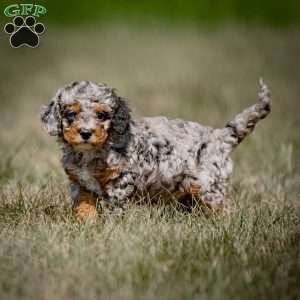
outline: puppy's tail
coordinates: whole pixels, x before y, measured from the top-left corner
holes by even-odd
[[[233,120],[227,123],[224,129],[226,133],[230,138],[225,141],[232,145],[232,149],[236,146],[248,135],[252,132],[258,122],[263,119],[270,113],[271,109],[271,98],[269,90],[267,86],[261,78],[260,80],[260,91],[258,95],[259,97],[258,102],[243,111],[239,114],[235,116]]]

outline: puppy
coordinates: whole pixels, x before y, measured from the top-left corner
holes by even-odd
[[[254,128],[257,122],[267,116],[271,107],[271,100],[269,90],[262,80],[260,80],[260,90],[258,102],[240,113],[222,128],[216,129],[191,122],[178,119],[170,120],[165,117],[157,117],[137,119],[133,119],[125,100],[116,94],[116,90],[105,85],[87,81],[76,82],[59,89],[49,105],[43,108],[41,119],[49,134],[56,137],[62,148],[63,153],[62,162],[65,171],[69,178],[73,208],[77,216],[81,219],[87,219],[96,216],[96,204],[98,200],[103,200],[113,207],[120,206],[132,197],[135,192],[145,192],[178,201],[184,198],[189,197],[210,208],[215,211],[220,209],[224,204],[227,187],[232,170],[231,152]]]

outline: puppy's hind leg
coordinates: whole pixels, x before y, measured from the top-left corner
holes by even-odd
[[[230,156],[230,154],[233,150],[246,136],[252,132],[257,123],[268,115],[271,109],[271,99],[269,90],[261,78],[260,83],[260,89],[258,102],[246,109],[235,117],[232,121],[227,124],[225,128],[215,129],[211,135],[204,149],[200,151],[199,166],[199,181],[201,184],[203,201],[209,206],[220,207],[223,205],[225,199],[227,187],[232,170],[232,162]]]
[[[222,136],[222,130],[216,129],[213,133],[210,140],[207,142],[206,146],[199,154],[197,177],[197,183],[200,187],[200,195],[203,203],[214,211],[220,210],[224,205],[229,179],[233,168],[232,161],[228,153],[231,150],[232,146],[224,143]]]

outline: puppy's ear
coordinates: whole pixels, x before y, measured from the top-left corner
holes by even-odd
[[[116,104],[117,102],[117,106],[114,112],[112,120],[112,124],[113,130],[117,132],[119,134],[124,134],[128,129],[131,118],[130,114],[130,110],[126,102],[123,98],[119,97],[117,97]]]
[[[41,114],[41,120],[44,126],[47,130],[50,136],[58,136],[61,132],[61,119],[59,110],[59,106],[57,102],[58,101],[52,100],[49,104],[48,106],[44,106],[42,109]]]
[[[114,148],[121,149],[126,149],[126,145],[128,144],[130,137],[130,130],[129,125],[131,118],[130,114],[130,110],[127,105],[126,101],[122,98],[116,96],[115,100],[116,102],[116,106],[114,109],[110,131],[110,142],[109,142]]]

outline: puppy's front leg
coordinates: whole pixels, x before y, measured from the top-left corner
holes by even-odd
[[[71,181],[71,192],[73,204],[73,208],[77,216],[81,219],[85,219],[96,216],[96,206],[97,200],[103,200],[111,206],[111,207],[115,207],[114,199],[110,197],[105,193],[103,191],[99,182],[88,169],[84,168],[80,169],[72,168],[72,171],[68,170],[67,169],[67,173]]]
[[[76,215],[79,219],[84,220],[95,218],[97,215],[96,207],[97,199],[101,198],[105,199],[104,194],[100,185],[98,181],[91,174],[88,169],[82,168],[83,169],[75,168],[70,169],[72,170],[68,169],[66,171],[71,181],[70,190],[71,188],[71,195],[73,204],[72,206],[74,211]]]
[[[96,218],[97,214],[96,206],[97,198],[91,193],[82,188],[78,183],[72,182],[70,185],[71,194],[72,202],[72,207],[78,219],[86,221],[87,220]]]

